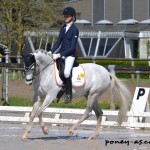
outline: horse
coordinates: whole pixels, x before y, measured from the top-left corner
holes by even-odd
[[[103,112],[98,105],[98,101],[100,97],[109,87],[120,94],[120,99],[121,104],[119,112],[117,121],[120,126],[125,118],[130,105],[131,99],[131,95],[125,84],[120,81],[114,74],[110,73],[107,69],[102,66],[92,63],[85,63],[80,65],[84,68],[86,79],[86,83],[82,87],[74,88],[73,86],[72,91],[73,97],[80,97],[84,96],[87,100],[87,104],[86,109],[82,117],[68,130],[67,134],[73,135],[74,132],[79,126],[83,121],[90,117],[92,109],[95,113],[97,121],[96,128],[95,132],[87,139],[91,139],[89,140],[95,139],[99,136],[100,128]],[[24,61],[25,69],[25,80],[26,84],[31,85],[33,82],[34,93],[33,104],[33,108],[31,112],[29,121],[25,130],[22,136],[23,139],[28,138],[28,133],[30,132],[35,116],[38,116],[40,125],[42,129],[44,134],[48,134],[48,129],[44,123],[42,118],[42,114],[45,109],[56,99],[57,95],[61,88],[56,84],[54,72],[55,62],[52,57],[48,53],[46,50],[39,49],[25,57]]]

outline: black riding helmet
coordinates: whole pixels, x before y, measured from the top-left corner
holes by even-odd
[[[70,7],[66,7],[63,11],[63,15],[75,16],[73,17],[75,18],[74,23],[76,20],[76,12],[74,8]]]

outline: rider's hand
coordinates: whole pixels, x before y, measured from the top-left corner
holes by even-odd
[[[49,50],[48,54],[51,58],[52,56],[52,52],[50,51]]]
[[[60,53],[56,54],[53,54],[53,59],[55,60],[61,57]]]

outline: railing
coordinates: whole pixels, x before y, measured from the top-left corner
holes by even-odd
[[[73,124],[77,122],[81,116],[82,115],[83,115],[85,110],[83,109],[73,109],[55,108],[46,108],[46,109],[43,114],[43,118],[44,122],[49,123],[56,124],[54,125],[61,124]],[[25,123],[29,121],[29,116],[32,109],[32,107],[22,107],[4,106],[0,106],[0,121],[7,122],[18,122]],[[101,126],[119,126],[117,122],[118,111],[103,110],[103,114]],[[136,122],[128,122],[128,119],[126,118],[122,125],[120,126],[124,127],[143,128],[150,128],[150,123],[142,122],[134,121]],[[137,119],[135,120],[141,120],[140,117],[149,118],[150,116],[150,112],[136,113],[127,112],[127,117],[134,117]],[[91,118],[86,120],[81,124],[91,126],[96,125],[96,120],[94,116],[94,112],[91,113]],[[34,122],[38,122],[39,121],[37,117],[36,119],[35,117]],[[71,119],[70,117],[69,119],[67,114],[71,114]],[[46,116],[51,116],[51,117],[46,118],[48,117]],[[53,118],[52,115],[52,113],[53,114]],[[48,115],[45,114],[50,114]]]
[[[136,67],[138,66],[114,66],[115,73],[119,73],[134,74],[145,74],[150,75],[150,67],[148,66],[142,66]],[[15,64],[11,63],[0,63],[0,68],[3,67],[9,67],[9,69],[14,70],[22,70],[24,69],[24,65],[23,64],[13,63]],[[107,67],[105,68],[109,70],[109,68]]]
[[[139,85],[140,79],[140,75],[142,74],[146,75],[150,75],[150,68],[149,66],[145,67],[145,66],[140,67],[134,66],[134,62],[135,60],[138,61],[150,61],[147,59],[129,59],[115,58],[111,59],[113,58],[106,58],[108,59],[100,58],[95,58],[88,57],[84,58],[79,58],[80,61],[80,59],[85,60],[92,60],[93,63],[95,63],[95,61],[101,59],[99,60],[109,61],[107,60],[122,61],[131,61],[131,66],[117,66],[113,65],[105,66],[111,73],[118,74],[118,73],[133,74],[131,75],[135,74],[136,75],[137,85]],[[0,63],[0,68],[5,68],[9,69],[10,70],[23,71],[24,69],[24,65],[21,63]],[[2,90],[2,98],[5,102],[5,97],[3,93],[7,88],[6,88],[7,86],[3,88]],[[1,79],[5,79],[5,75],[3,75],[7,72],[3,69],[2,69],[3,73],[2,72],[3,78]],[[6,96],[7,94],[7,98],[8,100],[8,95],[7,92],[5,94]],[[135,78],[133,76],[131,77]],[[14,56],[13,58],[15,58]]]

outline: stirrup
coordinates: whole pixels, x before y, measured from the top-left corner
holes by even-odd
[[[71,102],[72,100],[72,96],[68,94],[66,94],[66,99],[64,101],[65,104],[67,104]]]

